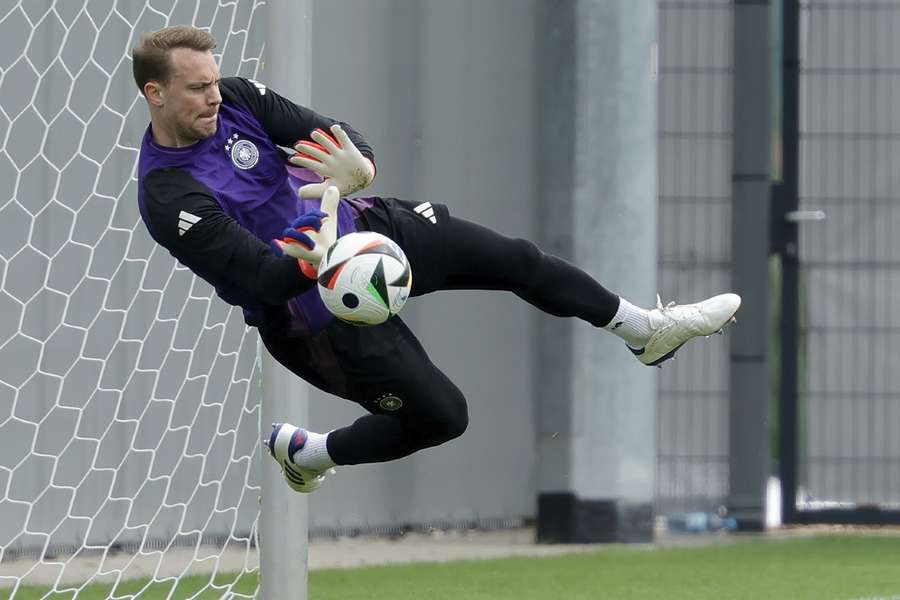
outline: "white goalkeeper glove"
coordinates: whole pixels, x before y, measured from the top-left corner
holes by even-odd
[[[337,240],[337,225],[340,196],[337,186],[329,186],[323,193],[320,209],[300,216],[292,222],[291,226],[283,230],[281,239],[272,240],[272,249],[279,255],[287,255],[299,259],[301,271],[308,277],[313,279],[317,278],[317,268],[327,250]]]
[[[347,196],[368,186],[375,177],[375,168],[373,163],[360,152],[340,126],[336,124],[331,126],[332,137],[320,129],[314,130],[311,135],[313,141],[301,140],[294,147],[297,153],[288,159],[292,164],[312,170],[324,178],[324,182],[304,185],[298,190],[301,198],[321,198],[327,186],[337,186],[341,196]]]

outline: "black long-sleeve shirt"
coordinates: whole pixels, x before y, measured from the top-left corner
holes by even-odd
[[[289,165],[282,147],[290,147],[301,139],[307,139],[315,128],[327,129],[338,122],[288,100],[258,82],[240,78],[224,78],[220,83],[222,102],[219,108],[217,132],[211,137],[185,148],[168,148],[154,142],[150,126],[143,138],[140,154],[138,199],[141,215],[152,237],[188,268],[214,286],[219,296],[229,303],[243,307],[248,324],[261,325],[267,308],[291,302],[292,312],[301,314],[313,330],[332,318],[319,299],[312,281],[300,273],[296,259],[276,255],[268,245],[296,216],[317,208],[320,201],[299,199],[297,189],[306,183],[322,180],[316,173]],[[354,229],[355,205],[342,199],[338,221],[339,236]],[[372,149],[362,136],[346,123],[339,123],[363,155],[374,161]]]

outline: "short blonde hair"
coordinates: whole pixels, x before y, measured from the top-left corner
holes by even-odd
[[[206,31],[192,26],[171,26],[141,36],[140,43],[132,49],[133,69],[133,74],[136,84],[143,95],[146,82],[157,81],[166,85],[172,76],[172,66],[170,58],[170,50],[177,48],[187,48],[200,51],[208,51],[216,47],[216,42],[212,35]]]

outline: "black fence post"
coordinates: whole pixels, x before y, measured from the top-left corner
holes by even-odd
[[[800,0],[783,0],[782,33],[783,52],[782,79],[782,119],[781,132],[783,153],[782,181],[776,190],[773,206],[773,238],[778,240],[776,245],[781,257],[782,286],[780,333],[779,438],[779,474],[782,492],[782,521],[787,524],[797,522],[796,503],[799,450],[798,406],[799,328],[799,268],[797,223],[787,221],[784,215],[799,208],[799,19]]]

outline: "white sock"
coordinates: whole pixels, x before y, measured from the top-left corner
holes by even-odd
[[[649,320],[648,311],[632,304],[623,298],[620,298],[619,306],[613,319],[603,328],[623,339],[631,348],[642,348],[649,339],[652,333]]]
[[[323,471],[336,465],[328,453],[326,441],[329,434],[322,434],[313,432],[307,430],[307,440],[304,446],[291,457],[293,462],[298,466],[312,470]]]

